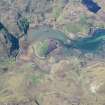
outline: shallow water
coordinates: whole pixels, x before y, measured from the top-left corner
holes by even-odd
[[[95,52],[99,50],[100,50],[100,47],[101,49],[103,43],[105,39],[105,29],[97,29],[92,33],[90,33],[92,34],[87,36],[89,37],[79,38],[77,40],[71,41],[73,42],[68,45],[69,46],[64,46],[66,47],[70,46],[68,47],[79,49],[82,53],[82,51],[84,52],[88,52],[92,53],[90,52]],[[44,27],[41,28],[37,30],[38,29],[32,30],[30,32],[30,41],[34,40],[33,41],[34,43],[38,41],[46,40],[47,39],[51,37],[52,38],[58,39],[64,42],[65,43],[66,43],[68,39],[71,40],[63,33],[59,31],[51,29],[51,28],[46,27],[42,28]]]
[[[29,32],[29,38],[30,42],[33,42],[45,40],[49,38],[52,38],[60,40],[65,43],[67,42],[68,38],[64,33],[57,30],[53,30],[52,28],[46,27],[41,27],[37,29],[31,29]]]
[[[105,44],[102,42],[105,42],[105,29],[99,29],[95,30],[92,34],[92,35],[89,36],[84,38],[81,38],[77,40],[72,43],[72,47],[79,49],[80,51],[87,52],[91,52],[89,53],[94,52],[96,52],[101,50],[102,49],[102,45]]]

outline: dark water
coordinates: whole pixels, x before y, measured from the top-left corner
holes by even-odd
[[[1,22],[0,24],[0,30],[5,27],[3,25]]]
[[[0,23],[0,30],[4,37],[6,42],[7,46],[10,45],[11,45],[9,51],[10,52],[7,52],[9,57],[12,56],[12,57],[16,57],[17,53],[18,53],[17,50],[19,50],[19,39],[14,36],[10,33],[8,31],[2,23]]]
[[[20,16],[20,19],[17,20],[17,25],[20,31],[24,33],[25,40],[28,40],[28,33],[29,27],[29,23],[28,19],[24,18]]]
[[[101,8],[99,5],[92,0],[82,0],[82,2],[88,9],[90,11],[94,13],[97,13]]]
[[[15,57],[16,56],[18,52],[17,52],[19,49],[19,42],[18,38],[15,37],[11,34],[9,34],[9,39],[11,43],[12,44],[10,48],[10,52],[9,56],[11,56]]]
[[[96,29],[92,34],[92,36],[96,37],[101,36],[103,36],[105,33],[105,29]]]

